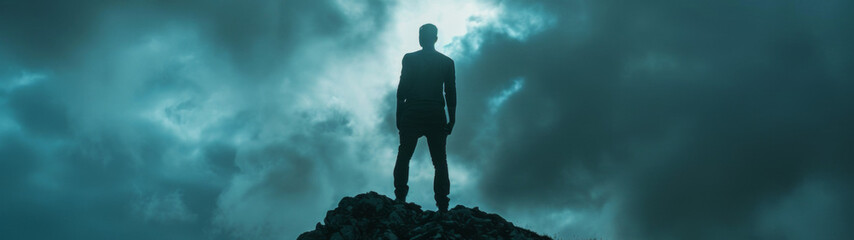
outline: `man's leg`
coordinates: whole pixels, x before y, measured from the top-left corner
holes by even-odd
[[[394,181],[396,200],[405,201],[408,190],[408,184],[409,164],[410,160],[413,155],[417,142],[418,136],[411,132],[400,131],[400,141],[399,150],[393,174],[394,176]]]
[[[448,167],[446,157],[446,142],[447,134],[440,130],[430,132],[426,135],[428,142],[429,150],[435,170],[434,179],[434,188],[436,204],[440,211],[448,209],[449,199],[448,197],[450,184],[449,179]]]

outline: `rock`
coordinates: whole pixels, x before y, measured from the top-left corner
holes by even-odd
[[[354,226],[344,226],[343,228],[342,226],[340,233],[344,240],[355,240],[359,239],[358,236],[357,232]]]
[[[392,240],[398,240],[397,236],[390,230],[386,230],[383,235],[385,238],[383,239]]]
[[[551,239],[528,230],[516,227],[511,223],[496,214],[482,212],[478,207],[470,208],[459,205],[444,213],[439,213],[432,211],[422,211],[420,206],[412,203],[398,203],[387,197],[373,192],[369,192],[352,197],[345,197],[339,203],[336,209],[327,212],[323,224],[319,223],[315,226],[315,230],[303,233],[299,236],[297,240],[306,240],[333,239],[337,240],[358,239],[386,239],[391,240],[408,239]]]

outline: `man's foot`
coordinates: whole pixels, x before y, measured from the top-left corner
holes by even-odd
[[[448,212],[448,207],[446,206],[439,206],[438,209],[438,213],[444,213]]]
[[[397,203],[406,203],[406,202],[405,198],[395,198],[394,202]]]
[[[425,216],[424,214],[426,220],[429,221],[439,221],[441,220],[443,215],[445,215],[446,212],[436,211],[436,212],[429,210],[424,212],[427,214]]]

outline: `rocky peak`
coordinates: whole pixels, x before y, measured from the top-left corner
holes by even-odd
[[[317,223],[315,230],[303,233],[299,236],[297,240],[316,240],[323,239],[340,240],[363,239],[384,239],[388,240],[407,239],[417,240],[426,239],[506,239],[510,240],[523,239],[551,239],[528,230],[517,227],[496,214],[485,213],[476,207],[472,209],[459,205],[443,213],[431,211],[422,211],[420,206],[412,203],[398,203],[387,197],[373,192],[369,192],[352,197],[345,197],[339,203],[336,209],[328,211],[323,223]]]

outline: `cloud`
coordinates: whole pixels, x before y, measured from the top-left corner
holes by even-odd
[[[340,174],[309,170],[327,167],[325,171],[352,172],[349,160],[366,159],[372,152],[355,153],[352,127],[348,125],[355,109],[335,109],[313,91],[320,71],[338,54],[343,55],[364,51],[367,38],[384,28],[385,2],[361,1],[371,13],[350,15],[336,2],[315,1],[303,3],[261,2],[246,3],[230,2],[150,2],[118,3],[91,1],[66,5],[48,2],[3,2],[2,42],[0,60],[7,63],[2,70],[0,132],[3,139],[2,163],[20,174],[8,174],[8,183],[20,191],[13,196],[4,193],[4,229],[14,238],[39,238],[104,239],[113,236],[196,238],[229,238],[243,236],[273,236],[290,239],[315,224],[313,216],[320,218],[330,203],[344,194],[313,174],[362,178],[371,172]],[[284,205],[290,206],[270,219],[261,212]],[[245,235],[260,226],[268,226],[266,233]],[[32,18],[36,12],[53,13],[41,18]],[[292,214],[299,209],[310,210],[304,214]],[[352,186],[339,188],[363,191]],[[300,184],[315,179],[315,184]]]
[[[448,142],[453,203],[492,209],[518,224],[551,235],[626,239],[704,239],[849,238],[851,190],[852,123],[850,70],[852,33],[842,30],[854,20],[846,11],[852,5],[841,0],[817,3],[713,1],[693,3],[588,1],[431,1],[328,1],[286,2],[188,1],[84,2],[10,1],[0,3],[0,100],[0,212],[0,231],[10,238],[43,239],[109,239],[119,236],[194,239],[290,239],[312,228],[341,197],[368,191],[392,193],[391,174],[397,141],[392,108],[402,54],[417,49],[417,27],[429,21],[439,26],[439,48],[456,60],[459,99],[457,127]],[[411,200],[432,207],[432,169],[422,141],[412,163]]]
[[[602,235],[634,239],[682,239],[751,238],[758,235],[754,227],[763,214],[756,212],[772,199],[779,199],[813,175],[821,176],[823,184],[845,185],[836,172],[818,166],[832,165],[846,170],[854,166],[840,162],[850,154],[837,143],[850,142],[849,131],[838,122],[854,117],[854,113],[842,107],[850,94],[840,89],[851,87],[837,66],[848,61],[835,57],[835,50],[851,48],[838,40],[852,37],[839,32],[844,13],[834,9],[848,4],[837,2],[806,6],[793,2],[750,5],[724,1],[688,4],[645,3],[641,4],[613,4],[606,2],[550,2],[543,8],[559,17],[553,27],[522,41],[495,33],[484,41],[475,57],[458,65],[460,97],[459,132],[469,147],[481,144],[477,132],[496,121],[494,156],[479,161],[483,170],[479,188],[488,204],[514,213],[539,208],[580,211],[599,209],[601,214],[615,214],[615,222],[596,228]],[[498,115],[485,121],[491,103],[483,100],[500,93],[515,78],[525,78],[525,86],[504,103]],[[834,199],[849,199],[849,192],[828,193]],[[843,238],[851,233],[836,228],[834,238]],[[504,3],[523,5],[527,2]]]
[[[190,212],[183,200],[181,192],[174,192],[163,196],[156,195],[140,200],[136,206],[135,204],[135,210],[146,220],[168,222],[173,221],[184,222],[195,221],[197,217],[196,214]]]
[[[521,90],[525,79],[516,79],[513,81],[513,85],[508,88],[503,90],[500,94],[493,98],[489,99],[489,107],[490,113],[495,114],[504,102],[512,95]]]

